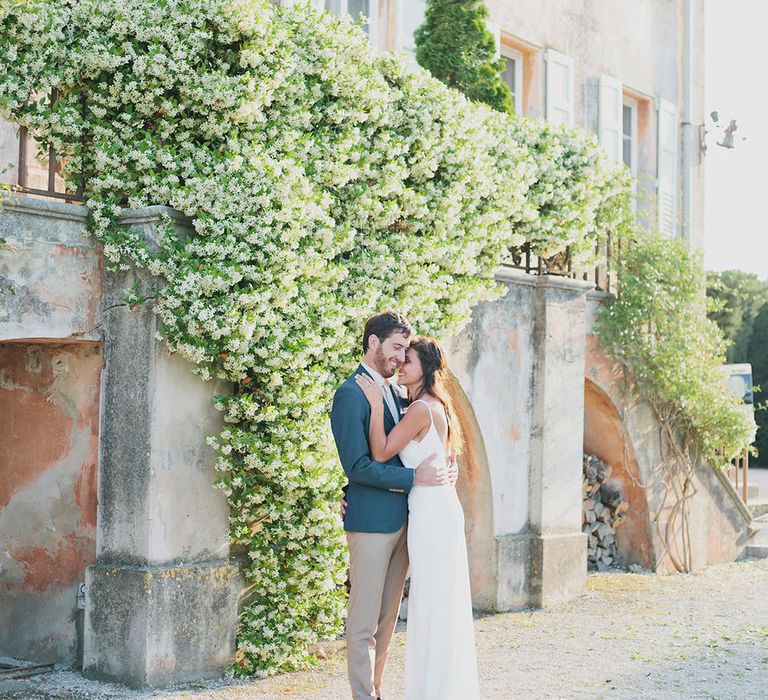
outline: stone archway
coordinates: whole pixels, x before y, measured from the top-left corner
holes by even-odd
[[[584,415],[584,453],[592,454],[613,467],[612,478],[618,479],[622,483],[629,505],[623,525],[616,530],[617,553],[624,564],[638,564],[646,568],[655,568],[653,541],[646,491],[643,487],[633,445],[629,437],[623,429],[618,411],[609,397],[596,383],[586,377],[585,382]]]
[[[464,450],[459,459],[459,478],[457,490],[465,515],[465,525],[473,602],[473,608],[480,610],[494,610],[497,604],[497,582],[498,578],[497,549],[493,529],[493,509],[492,488],[488,460],[481,431],[472,406],[458,379],[453,375],[449,390],[461,427],[464,438]]]

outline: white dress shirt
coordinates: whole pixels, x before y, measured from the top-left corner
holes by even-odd
[[[380,387],[385,401],[395,422],[398,423],[400,418],[398,409],[392,391],[387,382],[381,374],[363,362],[361,364],[366,371],[370,374],[373,379]]]

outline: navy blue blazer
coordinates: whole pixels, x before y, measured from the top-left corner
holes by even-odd
[[[413,485],[414,470],[404,467],[397,454],[383,463],[371,459],[368,439],[371,411],[370,405],[362,391],[355,381],[355,375],[359,373],[370,374],[360,365],[341,385],[335,392],[331,414],[331,425],[340,460],[348,481],[344,489],[347,506],[344,521],[344,530],[356,532],[394,532],[400,529],[406,521],[408,512],[407,495]],[[387,434],[394,428],[395,422],[385,401],[384,427]],[[395,394],[395,403],[400,407],[399,397]]]

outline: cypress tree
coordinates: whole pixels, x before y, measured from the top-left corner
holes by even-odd
[[[496,42],[486,23],[489,14],[484,0],[427,0],[425,22],[415,31],[416,57],[419,64],[430,71],[434,77],[464,93],[471,100],[485,103],[502,112],[513,113],[511,92],[501,76],[505,61],[496,58]]]

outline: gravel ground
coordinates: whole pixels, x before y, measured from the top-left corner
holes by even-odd
[[[480,617],[476,619],[476,637],[483,697],[491,699],[534,698],[687,698],[748,699],[768,698],[768,560],[750,560],[709,568],[696,574],[663,576],[639,573],[606,573],[589,575],[587,595],[555,608]],[[209,698],[213,700],[277,699],[338,700],[349,697],[343,650],[338,643],[327,645],[325,658],[314,669],[258,681],[214,682],[155,692],[139,692],[84,680],[76,672],[57,672],[0,689],[0,698],[51,700],[178,698]],[[404,626],[400,625],[394,639],[383,691],[387,700],[403,697]]]

